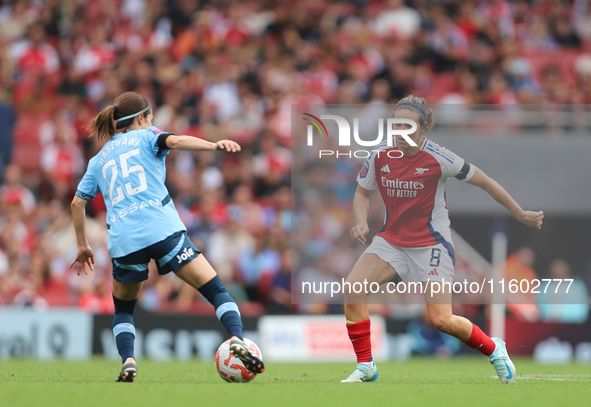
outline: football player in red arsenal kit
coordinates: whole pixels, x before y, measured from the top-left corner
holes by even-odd
[[[408,136],[418,145],[414,147],[400,136],[396,136],[394,146],[388,146],[386,141],[375,147],[357,177],[358,185],[353,202],[356,224],[350,235],[362,244],[366,244],[369,198],[377,188],[386,206],[386,216],[383,228],[359,259],[346,280],[352,285],[357,282],[377,283],[381,284],[391,280],[397,273],[400,278],[423,283],[428,314],[431,322],[439,330],[455,337],[489,357],[502,383],[515,383],[515,368],[506,351],[505,343],[499,338],[490,338],[478,327],[462,316],[452,315],[451,292],[431,295],[430,287],[435,282],[453,282],[455,259],[454,246],[451,239],[450,226],[445,191],[447,180],[453,177],[481,188],[502,205],[518,220],[528,226],[541,228],[543,212],[524,211],[499,184],[479,169],[445,148],[423,136],[434,126],[432,112],[425,100],[411,95],[400,100],[394,110],[394,117],[413,120],[417,125],[416,131]],[[378,372],[371,355],[370,322],[366,301],[367,293],[351,292],[345,291],[345,311],[348,333],[357,356],[357,369],[344,382],[372,382],[377,380]],[[401,128],[410,129],[410,125],[400,124]],[[393,149],[400,152],[389,154]]]

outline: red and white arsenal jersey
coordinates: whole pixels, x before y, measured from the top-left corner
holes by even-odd
[[[422,247],[435,245],[439,243],[449,244],[451,240],[450,223],[445,191],[448,178],[455,177],[467,181],[473,176],[475,168],[454,153],[425,138],[419,151],[415,155],[398,157],[401,153],[387,153],[393,150],[398,150],[396,146],[387,146],[386,142],[381,143],[372,151],[371,155],[365,162],[356,180],[363,189],[372,190],[378,188],[386,207],[386,215],[382,231],[378,234],[392,244],[401,247]]]

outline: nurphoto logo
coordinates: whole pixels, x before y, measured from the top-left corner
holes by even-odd
[[[311,123],[307,127],[307,146],[314,146],[314,128],[316,128],[321,137],[324,136],[329,137],[328,131],[323,120],[334,120],[338,128],[338,145],[341,147],[351,147],[351,127],[348,121],[343,117],[336,115],[321,115],[320,118],[308,113],[304,113],[307,117],[302,118]],[[400,118],[387,118],[385,135],[387,146],[394,146],[393,137],[400,136],[413,147],[418,145],[408,136],[416,131],[417,125],[413,120]],[[358,118],[353,118],[353,138],[356,144],[363,147],[374,147],[384,142],[384,119],[379,117],[378,121],[377,136],[374,140],[363,140],[359,135],[359,122]],[[371,151],[346,149],[344,150],[319,150],[319,158],[326,156],[334,156],[338,157],[343,156],[361,158],[367,158],[371,155]],[[387,151],[390,158],[399,158],[403,156],[402,152],[398,150]],[[410,126],[410,128],[393,127],[397,124],[405,124]]]

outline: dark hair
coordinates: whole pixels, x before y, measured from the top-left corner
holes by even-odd
[[[85,127],[89,132],[91,137],[96,135],[98,142],[101,143],[108,141],[112,136],[121,130],[132,125],[136,117],[130,118],[119,122],[115,122],[117,119],[138,113],[149,106],[148,100],[140,94],[135,92],[125,92],[115,99],[114,104],[106,107]],[[145,118],[152,111],[149,107],[143,114]]]
[[[399,108],[404,110],[405,106],[410,106],[411,108],[406,107],[407,109],[412,110],[412,108],[416,109],[421,113],[419,116],[419,122],[424,133],[425,133],[431,130],[434,124],[433,115],[431,110],[428,104],[424,98],[416,97],[411,94],[405,97],[399,101],[394,109],[395,112]]]

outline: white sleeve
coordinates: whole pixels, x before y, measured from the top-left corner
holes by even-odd
[[[371,155],[367,158],[360,171],[357,177],[357,181],[359,185],[363,188],[367,190],[376,190],[377,186],[375,175],[375,156],[377,155],[375,151],[372,151]]]
[[[475,173],[475,167],[456,154],[446,148],[440,147],[439,154],[439,159],[443,164],[442,168],[444,177],[455,177],[463,181],[469,181]]]

